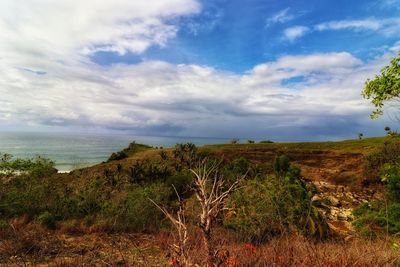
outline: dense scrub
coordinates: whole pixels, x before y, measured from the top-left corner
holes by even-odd
[[[135,161],[128,169],[119,165],[114,169],[105,169],[103,174],[89,179],[79,176],[54,174],[53,163],[41,158],[26,161],[4,157],[2,163],[3,172],[1,181],[0,212],[2,218],[7,219],[28,215],[29,220],[44,224],[51,229],[72,226],[78,221],[86,225],[109,231],[155,232],[169,226],[161,213],[149,200],[149,199],[175,210],[177,206],[177,198],[173,186],[180,196],[190,200],[192,194],[191,185],[194,175],[189,171],[198,161],[207,157],[213,159],[213,154],[198,151],[194,144],[179,144],[173,151],[153,161]],[[228,213],[219,223],[244,234],[253,231],[251,240],[264,241],[267,233],[272,236],[292,227],[296,228],[301,232],[322,236],[326,229],[321,228],[323,224],[316,210],[311,202],[312,190],[302,181],[299,168],[291,167],[287,157],[278,157],[275,166],[276,175],[267,177],[266,172],[262,167],[252,164],[245,158],[239,158],[222,163],[219,171],[224,178],[231,183],[240,175],[246,174],[247,178],[242,189],[229,199],[230,210],[237,209],[236,216],[230,218]],[[255,222],[262,219],[263,230],[252,230]],[[262,217],[247,216],[252,203],[256,203],[254,215]],[[133,143],[130,150],[145,147]],[[194,219],[198,214],[188,214]],[[262,234],[256,234],[257,231],[262,231]]]
[[[398,137],[389,137],[383,145],[376,151],[368,155],[366,159],[367,161],[367,165],[365,171],[365,175],[366,179],[364,184],[375,183],[381,183],[380,175],[381,170],[385,164],[398,164],[400,161],[400,142]]]
[[[373,236],[382,233],[399,235],[400,231],[400,166],[398,162],[397,164],[385,164],[381,169],[381,178],[383,183],[385,183],[386,191],[384,200],[364,203],[353,212],[356,217],[354,224],[364,235]]]
[[[317,209],[316,204],[311,200],[315,192],[315,188],[305,183],[301,178],[301,173],[299,168],[290,165],[289,159],[285,156],[280,156],[275,159],[275,176],[271,176],[248,180],[242,189],[238,191],[229,199],[228,204],[230,210],[224,224],[229,228],[234,229],[241,240],[258,244],[277,235],[297,232],[309,236],[319,238],[323,238],[327,236],[329,232],[329,228]]]
[[[382,233],[399,235],[400,231],[400,142],[398,142],[397,138],[384,144],[384,146],[378,151],[373,154],[368,158],[370,174],[377,180],[385,185],[385,194],[383,200],[364,203],[353,212],[356,218],[354,224],[364,235],[373,236]]]

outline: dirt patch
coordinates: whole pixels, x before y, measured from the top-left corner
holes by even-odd
[[[295,150],[272,148],[268,147],[262,148],[249,148],[227,149],[223,149],[217,152],[216,155],[227,160],[232,160],[236,158],[243,157],[256,164],[272,164],[276,155],[284,154],[289,157],[292,163],[300,167],[305,178],[314,181],[327,181],[339,184],[348,185],[352,182],[357,182],[362,180],[365,167],[365,156],[360,153],[341,152],[337,151],[323,150],[307,150],[293,149]],[[341,175],[341,178],[347,177],[348,179],[334,179]]]

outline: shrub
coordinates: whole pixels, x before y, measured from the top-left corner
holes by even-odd
[[[191,168],[193,163],[198,159],[197,147],[192,143],[187,143],[185,144],[176,144],[175,148],[173,151],[173,156],[175,160],[175,168],[179,171],[183,169],[184,168]]]
[[[374,202],[370,203],[365,203],[356,209],[355,209],[353,213],[356,219],[353,224],[360,233],[367,236],[375,236],[381,233],[397,234],[400,233],[400,203],[392,203],[387,206],[387,208],[383,202]]]
[[[168,159],[168,155],[166,151],[162,150],[159,152],[160,157],[164,160],[167,160]]]
[[[151,146],[146,145],[142,144],[138,144],[134,141],[130,143],[128,147],[118,152],[112,153],[113,154],[109,157],[108,161],[111,161],[124,159],[140,151],[142,151],[151,148]]]
[[[247,183],[245,187],[233,194],[227,201],[227,211],[224,222],[225,227],[235,230],[239,238],[240,239],[247,242],[260,243],[264,241],[273,235],[283,232],[283,226],[280,222],[279,214],[276,211],[271,190],[268,183],[266,181],[260,182],[252,180]]]
[[[263,140],[258,143],[275,143],[273,141],[269,140]]]
[[[370,234],[376,232],[387,232],[391,234],[396,234],[400,233],[400,166],[398,165],[385,164],[381,171],[382,180],[386,186],[386,193],[388,198],[385,202],[381,201],[377,201],[370,203],[365,203],[354,210],[355,219],[354,224],[359,231],[364,234]]]
[[[163,164],[155,164],[151,162],[147,161],[136,161],[129,169],[129,175],[131,183],[152,182],[161,181],[165,181],[166,178],[171,175],[172,171],[167,165]]]
[[[279,155],[281,156],[277,156],[274,161],[274,170],[276,175],[278,176],[282,176],[288,172],[290,168],[290,161],[288,157],[284,155]]]
[[[386,164],[397,164],[400,160],[400,142],[396,140],[390,140],[385,142],[383,146],[377,151],[367,156],[367,162],[365,175],[367,178],[366,183],[376,183],[380,182],[380,174],[382,167]]]
[[[1,213],[8,217],[13,217],[22,215],[26,214],[31,217],[44,211],[48,202],[48,194],[50,194],[50,189],[49,184],[44,182],[40,179],[34,177],[24,176],[19,176],[12,179],[9,184],[7,184],[4,192],[0,199],[0,213]]]
[[[0,176],[21,176],[26,175],[30,176],[39,177],[50,176],[56,173],[58,171],[54,167],[54,162],[48,159],[39,156],[29,159],[13,159],[12,155],[4,154],[0,161]]]
[[[190,186],[193,182],[193,176],[191,173],[182,171],[173,175],[168,177],[166,180],[166,186],[170,188],[175,187],[176,190],[180,196],[188,195],[187,194],[189,190],[190,192]],[[176,194],[173,194],[174,198],[176,197]]]
[[[249,160],[243,157],[241,157],[236,159],[235,159],[229,163],[226,167],[226,169],[230,171],[234,174],[238,174],[242,175],[246,173],[249,169],[250,168],[250,164]]]
[[[112,153],[108,160],[106,161],[111,161],[120,160],[124,159],[128,157],[128,154],[124,151],[120,151],[118,152]]]
[[[151,184],[153,185],[139,186],[133,186],[117,201],[112,202],[104,211],[103,214],[104,218],[109,220],[119,230],[127,230],[139,232],[146,232],[158,230],[164,225],[164,215],[160,212],[158,208],[153,205],[149,199],[151,199],[157,203],[163,203],[167,204],[172,194],[172,190],[163,184]]]
[[[261,181],[257,180],[249,180],[245,187],[233,194],[228,200],[227,204],[230,210],[227,214],[226,218],[224,222],[225,226],[236,231],[240,239],[244,239],[245,241],[259,243],[275,235],[289,232],[295,228],[305,235],[320,238],[326,237],[330,229],[311,200],[316,191],[312,186],[307,186],[307,184],[300,179],[301,175],[299,168],[291,167],[287,157],[281,156],[276,159],[276,169],[277,175]]]
[[[54,229],[56,225],[56,221],[55,217],[50,213],[51,212],[45,211],[36,218],[37,222],[39,222],[41,224],[46,226],[51,229]]]
[[[400,166],[398,165],[385,164],[381,171],[381,175],[382,181],[386,183],[387,193],[391,201],[400,203]]]
[[[10,227],[9,223],[5,220],[1,219],[0,220],[0,231],[3,231],[9,229]]]

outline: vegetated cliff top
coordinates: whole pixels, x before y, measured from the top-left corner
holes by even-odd
[[[372,153],[381,147],[385,142],[389,140],[389,137],[376,137],[362,139],[341,141],[311,142],[271,143],[249,143],[206,145],[198,147],[198,152],[204,152],[227,161],[242,157],[247,158],[252,164],[271,165],[276,155],[283,154],[287,155],[293,163],[301,168],[304,178],[315,181],[325,181],[347,185],[351,182],[362,180],[365,172],[365,162],[366,156]],[[120,159],[110,160],[94,166],[75,171],[72,173],[88,176],[96,175],[102,173],[106,170],[115,170],[118,168],[128,168],[139,161],[149,161],[155,164],[162,163],[161,153],[165,153],[171,159],[174,148],[165,148],[161,149],[133,143],[127,149],[123,150],[129,152]]]

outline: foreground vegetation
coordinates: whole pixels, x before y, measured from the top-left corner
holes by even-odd
[[[133,143],[126,149],[112,155],[107,163],[66,174],[57,174],[51,161],[41,158],[22,160],[6,155],[1,159],[0,216],[0,261],[6,264],[26,262],[42,263],[51,262],[59,266],[94,264],[161,266],[165,265],[178,266],[184,262],[223,266],[276,266],[343,265],[360,266],[399,265],[397,235],[400,231],[400,194],[399,139],[395,137],[355,140],[340,142],[278,144],[274,143],[253,144],[237,144],[197,147],[192,144],[178,144],[174,149],[157,149]],[[358,233],[348,242],[341,241],[343,237],[331,229],[323,212],[331,200],[317,198],[318,190],[307,176],[313,173],[306,167],[320,162],[310,161],[312,157],[328,157],[330,152],[333,157],[342,157],[362,164],[363,172],[355,171],[353,176],[347,173],[332,181],[360,190],[366,186],[382,190],[384,198],[365,203],[354,211],[354,225]],[[217,205],[208,207],[210,212],[205,218],[210,220],[208,231],[202,218],[206,206],[202,201],[207,198],[221,201]],[[372,246],[365,239],[376,238],[373,242],[380,246]],[[209,236],[210,243],[204,247],[204,236]],[[182,223],[180,229],[168,215]],[[199,176],[204,179],[204,187],[199,181]],[[302,167],[309,173],[302,174]]]

